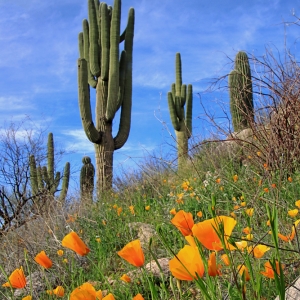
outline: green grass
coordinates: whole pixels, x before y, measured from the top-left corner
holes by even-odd
[[[201,153],[186,170],[177,175],[174,171],[154,171],[150,177],[142,173],[129,183],[124,182],[119,189],[101,196],[97,203],[79,203],[64,213],[52,211],[38,227],[28,228],[21,233],[8,235],[1,240],[3,250],[0,256],[0,265],[7,274],[22,265],[26,276],[42,268],[34,262],[35,255],[44,250],[53,262],[52,268],[44,271],[42,281],[46,283],[47,289],[54,289],[58,284],[65,288],[65,295],[62,299],[68,299],[71,291],[85,282],[92,282],[96,288],[112,293],[116,299],[132,299],[138,292],[146,299],[221,299],[227,297],[226,299],[274,299],[291,282],[300,274],[297,262],[299,258],[298,235],[290,242],[278,241],[278,246],[269,232],[272,228],[267,225],[268,217],[267,207],[276,212],[272,231],[276,229],[276,223],[281,234],[288,235],[291,231],[293,222],[298,218],[289,216],[288,211],[296,208],[295,203],[300,197],[300,177],[299,173],[287,174],[282,170],[278,172],[271,172],[250,162],[245,167],[226,157],[218,157],[218,162],[212,157]],[[172,208],[192,213],[195,223],[209,219],[216,215],[230,216],[234,212],[237,222],[231,237],[231,241],[239,242],[245,235],[242,230],[247,226],[252,228],[253,240],[248,241],[248,245],[265,244],[272,248],[260,259],[255,258],[245,250],[227,251],[232,263],[230,267],[225,266],[220,257],[224,250],[217,253],[217,263],[222,265],[221,276],[209,277],[206,271],[203,278],[192,281],[177,281],[170,275],[153,276],[143,268],[142,272],[132,276],[132,283],[126,283],[120,280],[121,276],[137,270],[116,254],[128,243],[138,238],[139,226],[135,229],[130,224],[140,222],[151,225],[156,231],[151,240],[144,248],[146,263],[162,258],[172,259],[187,242],[179,231],[169,221],[174,217],[169,213]],[[77,232],[91,250],[87,256],[81,258],[72,251],[62,247],[60,243],[64,236],[72,230]],[[285,265],[283,272],[284,286],[280,280],[266,278],[260,272],[264,270],[264,263],[269,260],[278,259]],[[246,282],[238,273],[237,266],[244,263],[250,272],[250,280]],[[1,299],[22,299],[22,297],[14,297],[12,289],[0,287]],[[202,247],[202,259],[207,262],[210,251]],[[33,299],[38,299],[35,291],[29,288],[23,296],[33,294]],[[43,291],[39,299],[55,299]],[[249,217],[245,211],[250,208],[254,209],[253,216]],[[63,257],[56,254],[59,248],[64,251]],[[3,274],[1,284],[8,280]],[[202,211],[202,217],[197,216],[198,211]],[[55,276],[56,280],[50,281],[51,275]],[[134,213],[130,210],[129,206],[134,206]],[[75,217],[70,218],[68,213]],[[293,180],[288,180],[289,175]]]

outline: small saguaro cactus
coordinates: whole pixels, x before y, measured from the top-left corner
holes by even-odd
[[[84,156],[82,160],[83,165],[81,169],[80,176],[80,184],[81,198],[84,199],[84,198],[93,200],[92,199],[93,196],[94,182],[95,168],[91,162],[91,158],[87,156]]]
[[[30,180],[31,184],[32,194],[35,199],[38,199],[40,195],[47,193],[54,196],[58,189],[59,183],[60,185],[61,176],[60,172],[54,172],[54,149],[53,134],[49,133],[48,137],[47,152],[47,158],[48,166],[37,166],[35,156],[31,155],[29,159],[30,161]],[[67,162],[64,169],[64,174],[62,178],[62,184],[61,191],[59,196],[59,200],[64,203],[67,193],[69,184],[70,172],[70,164],[71,163]]]
[[[175,131],[177,141],[178,155],[178,168],[180,169],[185,162],[188,156],[188,140],[191,136],[192,132],[192,111],[193,99],[192,95],[193,93],[191,84],[189,84],[187,88],[185,84],[182,84],[182,75],[181,58],[180,53],[176,53],[175,70],[176,68],[176,83],[173,83],[171,87],[171,92],[168,93],[168,103],[171,120]],[[184,107],[186,103],[186,112]]]
[[[242,51],[237,53],[235,60],[235,68],[230,72],[229,77],[230,108],[233,126],[234,131],[237,132],[250,127],[250,124],[254,122],[254,115],[253,96],[252,87],[251,72],[248,57],[246,53]]]
[[[98,0],[88,0],[88,15],[89,21],[83,20],[83,31],[79,35],[79,47],[80,57],[78,60],[78,77],[79,105],[82,124],[87,137],[95,145],[97,184],[98,192],[112,188],[113,164],[113,155],[114,151],[122,147],[128,139],[131,121],[132,91],[132,58],[134,27],[134,9],[130,8],[128,16],[127,26],[120,36],[121,8],[121,0],[115,0],[113,8],[105,3]],[[90,98],[90,86],[96,89],[96,102],[95,125],[92,118]],[[119,127],[118,132],[114,138],[112,135],[112,125],[114,117],[119,108],[121,108]],[[119,58],[119,44],[124,41],[124,48]]]

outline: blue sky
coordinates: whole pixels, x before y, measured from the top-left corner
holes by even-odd
[[[173,137],[174,132],[170,122],[166,98],[171,84],[175,79],[174,69],[175,53],[181,52],[183,71],[183,83],[193,84],[194,91],[193,132],[195,137],[206,135],[208,130],[206,123],[202,121],[203,112],[199,103],[199,93],[204,104],[210,108],[215,101],[228,102],[227,93],[206,93],[205,91],[211,79],[228,74],[231,68],[230,61],[239,50],[244,50],[252,55],[259,56],[263,54],[267,45],[283,50],[286,36],[287,47],[296,53],[297,49],[296,39],[300,37],[300,27],[283,25],[283,21],[295,21],[293,13],[300,16],[300,2],[289,0],[244,0],[238,1],[220,0],[122,0],[122,30],[125,24],[129,7],[134,7],[136,15],[133,62],[133,95],[132,122],[130,136],[123,148],[115,152],[115,171],[121,168],[138,168],[138,160],[149,153],[175,153]],[[75,171],[80,168],[82,155],[88,155],[94,158],[93,146],[86,138],[82,128],[78,109],[77,82],[78,34],[81,30],[82,19],[87,18],[87,0],[51,0],[47,1],[33,0],[0,0],[0,126],[11,120],[17,121],[29,116],[37,126],[47,126],[49,131],[54,133],[55,141],[60,147],[73,152],[63,159],[70,161]],[[112,0],[107,0],[108,4],[112,5]],[[118,119],[114,123],[118,128]]]

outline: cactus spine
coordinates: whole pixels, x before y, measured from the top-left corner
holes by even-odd
[[[235,60],[235,68],[230,72],[229,77],[230,108],[232,118],[233,128],[235,132],[237,132],[250,127],[250,124],[254,122],[254,110],[253,101],[252,84],[250,67],[248,57],[246,53],[242,51],[237,53]]]
[[[48,193],[53,196],[58,190],[58,188],[61,178],[60,172],[54,172],[54,147],[53,134],[49,133],[48,137],[47,152],[47,157],[48,167],[44,166],[42,167],[36,165],[36,160],[34,155],[31,155],[29,159],[30,165],[30,180],[31,184],[32,194],[37,200],[40,194]],[[70,172],[70,164],[71,163],[67,162],[64,169],[64,172],[61,191],[58,199],[62,202],[64,202],[67,194],[69,184]]]
[[[97,184],[98,192],[112,188],[113,160],[113,152],[124,145],[129,135],[131,119],[132,91],[132,57],[134,26],[134,9],[130,8],[128,16],[127,26],[124,32],[120,36],[121,4],[121,0],[115,0],[113,8],[102,2],[100,5],[99,0],[88,0],[88,13],[89,21],[83,20],[83,31],[79,35],[79,47],[80,57],[78,60],[78,77],[79,105],[82,124],[87,137],[95,145]],[[90,86],[96,89],[96,103],[95,126],[92,117],[90,99]],[[119,127],[118,133],[114,138],[112,135],[112,122],[116,113],[119,108],[121,108]],[[121,54],[119,59],[119,43],[124,42],[124,49]]]
[[[173,83],[171,87],[171,92],[168,93],[168,103],[171,120],[175,131],[177,141],[178,155],[178,168],[181,168],[185,162],[188,156],[188,140],[191,136],[192,132],[192,106],[193,102],[192,93],[193,93],[191,84],[189,84],[187,88],[186,85],[182,84],[182,76],[181,57],[180,53],[176,53],[175,69],[176,71],[176,83]],[[186,112],[184,107],[186,103]]]
[[[95,170],[93,165],[91,162],[91,158],[87,156],[86,156],[82,158],[83,165],[80,174],[80,184],[81,198],[84,199],[88,199],[92,200],[93,198],[94,180]]]

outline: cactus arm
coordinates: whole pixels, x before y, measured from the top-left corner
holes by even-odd
[[[124,88],[124,94],[122,104],[120,120],[118,133],[114,139],[115,150],[120,149],[124,145],[128,138],[130,130],[131,118],[132,96],[132,59],[133,47],[134,29],[135,13],[133,8],[130,8],[128,15],[128,21],[126,29],[125,45],[124,46],[126,53],[126,68]]]
[[[83,21],[83,57],[81,57],[79,58],[84,58],[87,62],[88,66],[89,64],[89,27],[88,22],[85,18]],[[97,84],[97,82],[92,74],[90,70],[90,68],[88,68],[88,81],[89,85],[95,88]],[[80,44],[80,41],[79,42]]]
[[[109,68],[109,42],[110,44],[109,38],[110,40],[109,33],[109,27],[110,27],[108,11],[106,3],[102,3],[101,6],[101,43],[102,47],[101,56],[102,54],[101,61],[101,78],[104,82],[108,80]]]
[[[177,115],[174,102],[173,99],[173,95],[170,91],[168,94],[168,103],[170,115],[172,123],[173,126],[176,131],[180,130],[180,125],[178,121]]]
[[[80,32],[78,36],[79,48],[79,52],[80,58],[84,58],[84,43],[83,32]]]
[[[56,194],[55,193],[58,189],[59,184],[60,182],[61,176],[60,172],[57,172],[56,174],[53,182],[50,182],[49,190],[52,195]]]
[[[192,117],[193,99],[193,91],[192,86],[193,85],[189,84],[187,90],[186,110],[186,115],[185,120],[186,118],[186,123],[188,138],[190,138],[192,134]]]
[[[69,185],[70,171],[70,164],[71,163],[67,162],[64,169],[64,172],[62,184],[62,189],[60,193],[59,199],[63,202],[65,201],[68,190]]]
[[[181,61],[181,57],[180,53],[176,53],[176,60],[175,64],[176,74],[176,85],[175,83],[176,91],[176,96],[180,96],[181,95],[182,77],[182,70]]]
[[[91,73],[96,77],[100,77],[100,72],[99,51],[99,34],[98,29],[97,12],[94,0],[88,0],[88,5],[89,27],[89,39],[90,43],[89,50],[89,60]]]
[[[181,97],[180,101],[181,107],[185,107],[184,106],[186,102],[186,96],[187,88],[185,84],[184,83],[181,87]]]
[[[37,174],[38,188],[39,190],[43,190],[44,189],[44,185],[42,173],[42,169],[41,166],[38,166],[37,169]]]
[[[49,133],[48,135],[47,152],[47,156],[48,166],[47,168],[48,172],[48,176],[50,184],[52,184],[54,181],[54,146],[53,137],[53,133]]]
[[[30,155],[30,178],[32,193],[32,195],[36,195],[38,192],[38,185],[37,170],[36,163],[34,155]]]
[[[118,101],[117,110],[120,108],[123,100],[124,88],[125,81],[126,75],[126,52],[124,49],[121,54],[120,62],[119,67],[119,88]]]
[[[114,0],[114,7],[112,13],[111,27],[110,38],[110,48],[109,69],[108,94],[106,110],[105,116],[107,121],[112,121],[116,112],[117,105],[117,101],[119,86],[119,50],[120,30],[121,8],[121,0]]]
[[[122,43],[125,39],[126,31],[126,27],[125,29],[121,35],[120,34],[120,39],[119,43]]]
[[[45,184],[46,188],[50,186],[51,185],[50,182],[47,170],[47,168],[48,167],[44,166],[41,168],[41,172],[43,180],[43,181]]]
[[[94,143],[101,143],[101,135],[96,129],[92,120],[92,116],[90,102],[90,95],[89,88],[87,80],[87,74],[88,70],[87,67],[87,63],[85,59],[78,59],[78,85],[79,103],[80,113],[84,130],[89,140]]]

